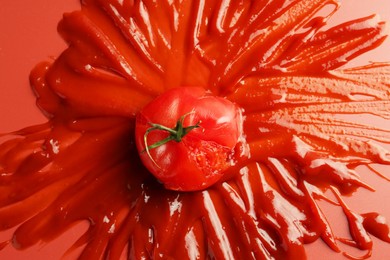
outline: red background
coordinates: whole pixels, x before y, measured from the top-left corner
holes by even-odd
[[[0,12],[0,133],[16,130],[23,127],[43,122],[45,119],[35,105],[35,100],[29,86],[28,78],[30,70],[40,61],[56,58],[66,46],[56,31],[56,27],[64,12],[69,12],[80,8],[78,0],[2,0]],[[376,176],[370,175],[365,176],[363,172],[363,179],[377,189],[375,193],[360,191],[347,201],[349,206],[359,212],[359,210],[381,212],[390,222],[390,184]],[[58,259],[63,253],[78,237],[87,226],[79,225],[57,240],[47,245],[43,243],[25,251],[17,251],[9,246],[0,252],[0,259]],[[382,18],[390,23],[390,0],[343,0],[341,10],[332,18],[331,23],[337,23],[351,19],[365,16],[375,13],[379,14]],[[349,66],[361,65],[370,61],[390,61],[390,39],[387,39],[381,47],[360,57],[349,64]],[[334,253],[324,245],[322,241],[318,241],[308,246],[308,259],[345,259],[339,254]],[[382,242],[374,238],[374,250],[372,259],[386,259],[390,254],[390,245]],[[337,220],[338,226],[334,227],[335,230],[342,229],[346,235],[346,223],[338,209],[327,207],[326,215],[331,219]],[[0,242],[9,238],[10,232],[1,232],[0,237]]]

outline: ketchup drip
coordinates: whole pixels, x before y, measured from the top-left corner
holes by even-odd
[[[390,165],[389,151],[385,148],[390,142],[390,130],[377,123],[390,118],[390,64],[382,63],[347,69],[338,69],[351,59],[379,45],[385,38],[384,23],[371,16],[348,22],[324,31],[319,31],[338,7],[337,1],[326,0],[220,1],[145,1],[83,0],[81,10],[65,15],[59,26],[59,32],[70,45],[55,62],[39,64],[31,73],[31,82],[37,97],[37,104],[48,117],[48,123],[16,131],[0,144],[0,230],[17,227],[12,240],[13,246],[19,249],[27,248],[41,241],[50,241],[81,220],[89,220],[89,228],[70,250],[84,245],[80,259],[97,259],[102,256],[117,260],[125,249],[130,259],[168,258],[179,259],[268,259],[301,259],[305,254],[304,245],[320,238],[334,251],[340,252],[339,242],[364,250],[363,258],[370,255],[373,235],[390,243],[389,228],[382,216],[374,212],[358,213],[349,208],[342,198],[360,188],[373,189],[361,180],[355,167],[365,165],[370,169],[373,163]],[[245,145],[238,163],[228,170],[228,178],[204,191],[183,193],[165,190],[141,164],[134,142],[135,115],[141,108],[159,94],[174,86],[208,86],[211,92],[233,101],[243,109]],[[351,238],[336,238],[318,200],[324,200],[343,209],[349,224]],[[320,16],[318,12],[329,6],[334,7],[330,15]],[[357,120],[355,115],[366,115],[370,120]],[[327,191],[332,191],[336,199],[330,199]]]

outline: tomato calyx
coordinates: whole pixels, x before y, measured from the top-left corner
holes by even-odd
[[[174,128],[170,128],[163,125],[149,122],[151,126],[151,127],[147,129],[144,135],[144,141],[145,149],[141,152],[145,152],[147,153],[149,157],[157,167],[159,167],[152,157],[149,151],[156,148],[161,146],[171,141],[180,142],[181,142],[183,137],[189,133],[192,130],[200,127],[200,125],[201,121],[199,121],[194,125],[189,126],[185,127],[183,126],[185,117],[195,112],[190,112],[180,117],[178,121],[177,120],[176,125]],[[169,132],[169,136],[164,139],[161,140],[150,145],[148,145],[147,138],[150,132],[154,131],[158,131],[157,130]]]

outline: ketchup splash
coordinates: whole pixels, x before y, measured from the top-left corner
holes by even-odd
[[[48,117],[47,123],[16,131],[0,144],[0,229],[5,230],[17,227],[11,239],[0,244],[0,249],[8,243],[19,249],[27,248],[41,241],[50,241],[81,220],[89,221],[89,228],[69,250],[83,247],[80,259],[119,258],[125,252],[132,259],[166,258],[181,259],[268,259],[301,259],[305,254],[304,245],[320,238],[334,251],[339,252],[341,243],[363,250],[361,258],[369,257],[373,246],[372,235],[390,243],[388,226],[383,216],[373,212],[356,212],[345,203],[342,195],[349,195],[360,188],[372,190],[371,186],[361,180],[356,167],[365,166],[375,174],[374,164],[389,165],[390,130],[380,122],[388,122],[390,115],[390,63],[375,63],[357,68],[339,69],[349,60],[378,46],[385,38],[384,25],[375,15],[344,23],[326,30],[320,30],[338,7],[338,2],[332,0],[212,1],[149,1],[83,0],[81,10],[65,15],[58,30],[69,46],[54,63],[40,63],[31,74],[31,83],[37,97],[37,104]],[[135,115],[142,107],[159,94],[174,86],[208,86],[210,92],[235,102],[243,111],[245,144],[240,161],[228,170],[228,178],[204,191],[183,193],[168,191],[149,174],[140,161],[134,142]],[[350,237],[337,237],[320,204],[320,199],[341,208],[348,222]],[[326,16],[319,13],[327,7],[333,7],[332,12]],[[360,258],[346,251],[344,256]]]

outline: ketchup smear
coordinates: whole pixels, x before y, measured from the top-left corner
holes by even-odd
[[[359,176],[357,167],[363,167],[386,178],[374,167],[379,164],[389,165],[390,130],[382,125],[390,118],[390,63],[375,63],[357,68],[339,69],[350,60],[378,46],[385,39],[384,24],[375,15],[347,22],[326,30],[322,28],[339,6],[336,0],[165,1],[82,0],[80,10],[65,15],[58,28],[60,33],[69,46],[53,63],[41,63],[31,72],[31,83],[36,94],[38,105],[48,118],[47,123],[22,129],[10,134],[0,145],[0,230],[15,228],[12,239],[2,242],[1,248],[10,243],[18,249],[25,249],[41,241],[50,241],[81,221],[88,221],[89,227],[70,249],[82,248],[80,259],[117,259],[125,253],[132,259],[268,259],[302,259],[305,255],[304,245],[320,238],[333,250],[351,258],[369,258],[373,246],[372,235],[390,243],[389,228],[382,216],[374,212],[356,213],[342,199],[360,188],[372,190]],[[170,88],[179,86],[204,86],[212,93],[234,102],[243,109],[245,145],[238,163],[229,169],[228,178],[206,190],[183,193],[166,190],[141,164],[134,142],[134,123],[137,112],[155,97]],[[348,222],[350,237],[344,238],[334,235],[331,224],[322,210],[320,200],[341,208]],[[353,256],[340,247],[341,243],[362,250],[361,256]]]

